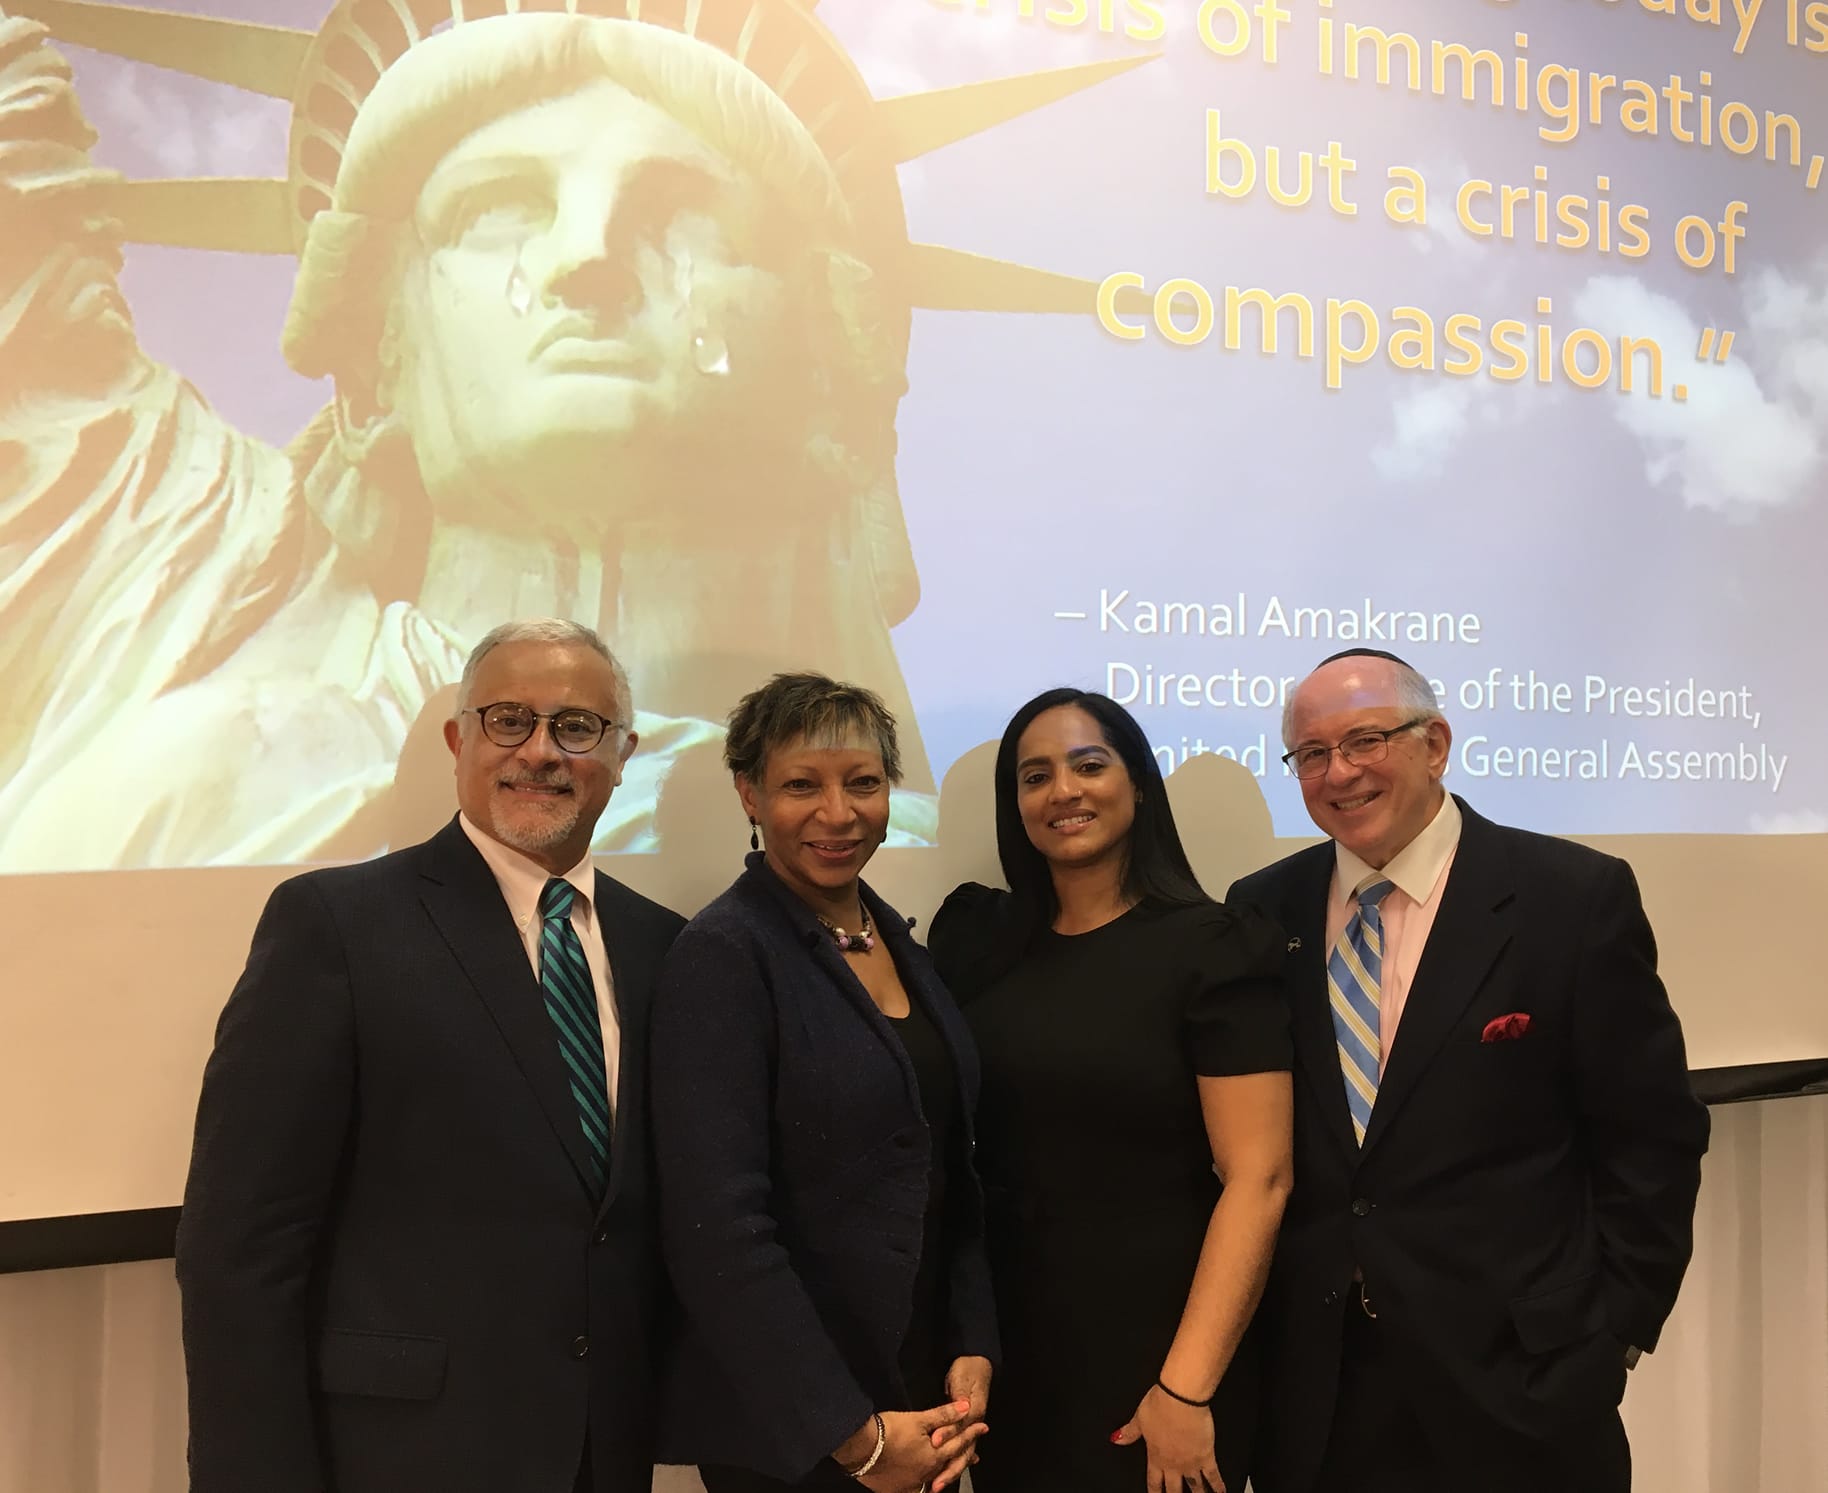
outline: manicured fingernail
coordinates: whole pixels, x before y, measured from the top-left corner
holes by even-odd
[[[1122,1436],[1122,1430],[1111,1432],[1109,1439],[1112,1444],[1121,1444]]]

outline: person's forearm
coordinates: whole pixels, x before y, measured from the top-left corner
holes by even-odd
[[[877,1417],[874,1413],[832,1453],[832,1459],[847,1473],[865,1464],[874,1453],[877,1443]]]
[[[1239,1177],[1228,1183],[1215,1206],[1176,1334],[1161,1369],[1161,1382],[1176,1394],[1196,1401],[1210,1398],[1225,1374],[1262,1295],[1289,1186],[1285,1177],[1269,1176]]]

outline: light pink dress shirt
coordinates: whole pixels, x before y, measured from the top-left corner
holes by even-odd
[[[1461,834],[1462,818],[1452,795],[1443,793],[1442,805],[1428,825],[1381,870],[1374,869],[1354,853],[1336,844],[1336,864],[1329,895],[1327,929],[1328,951],[1335,945],[1353,911],[1356,889],[1368,881],[1387,877],[1395,885],[1381,903],[1383,954],[1379,1009],[1380,1077],[1387,1065],[1406,999],[1436,915]]]

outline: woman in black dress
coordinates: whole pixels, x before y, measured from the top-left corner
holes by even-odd
[[[978,1041],[984,1076],[976,1154],[987,1197],[989,1250],[1002,1334],[996,1430],[972,1479],[979,1492],[1222,1489],[1243,1493],[1256,1414],[1257,1366],[1247,1328],[1263,1287],[1291,1175],[1291,1055],[1280,978],[1285,939],[1258,911],[1216,903],[1200,890],[1173,823],[1161,774],[1143,733],[1127,712],[1103,695],[1057,689],[1028,702],[1008,724],[994,769],[998,849],[1009,893],[967,883],[946,899],[929,944]]]
[[[908,925],[859,879],[888,830],[891,785],[900,778],[894,720],[874,693],[812,674],[780,675],[739,703],[729,722],[725,756],[757,843],[743,874],[680,933],[664,963],[651,1033],[652,1116],[665,1254],[685,1315],[666,1369],[662,1439],[666,1459],[697,1462],[709,1493],[862,1486],[880,1493],[951,1489],[982,1430],[996,1339],[970,1130],[979,1070],[967,1028]]]

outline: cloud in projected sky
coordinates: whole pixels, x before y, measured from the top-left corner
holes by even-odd
[[[1760,511],[1799,502],[1819,491],[1824,471],[1820,426],[1828,411],[1828,297],[1768,269],[1753,280],[1744,297],[1748,315],[1726,365],[1695,360],[1702,327],[1679,303],[1627,275],[1591,278],[1572,304],[1579,321],[1615,339],[1621,334],[1655,337],[1664,351],[1665,397],[1620,399],[1614,406],[1616,418],[1641,444],[1651,485],[1678,493],[1685,505],[1747,519]],[[1688,384],[1688,402],[1680,404],[1667,392],[1676,383]]]
[[[1439,476],[1466,434],[1476,426],[1489,426],[1498,418],[1491,399],[1497,387],[1489,383],[1433,381],[1392,401],[1392,427],[1389,437],[1371,451],[1372,466],[1385,481],[1399,482]]]
[[[1013,63],[1038,68],[1063,66],[1124,55],[1124,43],[1089,26],[1069,29],[1045,24],[1037,18],[1023,18],[1013,5],[985,11],[961,8],[955,16],[946,17],[943,7],[904,3],[879,3],[849,9],[826,18],[854,56],[874,92],[879,98],[1009,74]]]
[[[85,107],[102,136],[97,159],[130,167],[131,174],[175,177],[264,177],[285,174],[289,109],[283,101],[264,98],[227,86],[204,85],[180,75],[126,59],[71,48],[81,64],[80,81]],[[208,91],[208,108],[198,107],[200,90]]]

